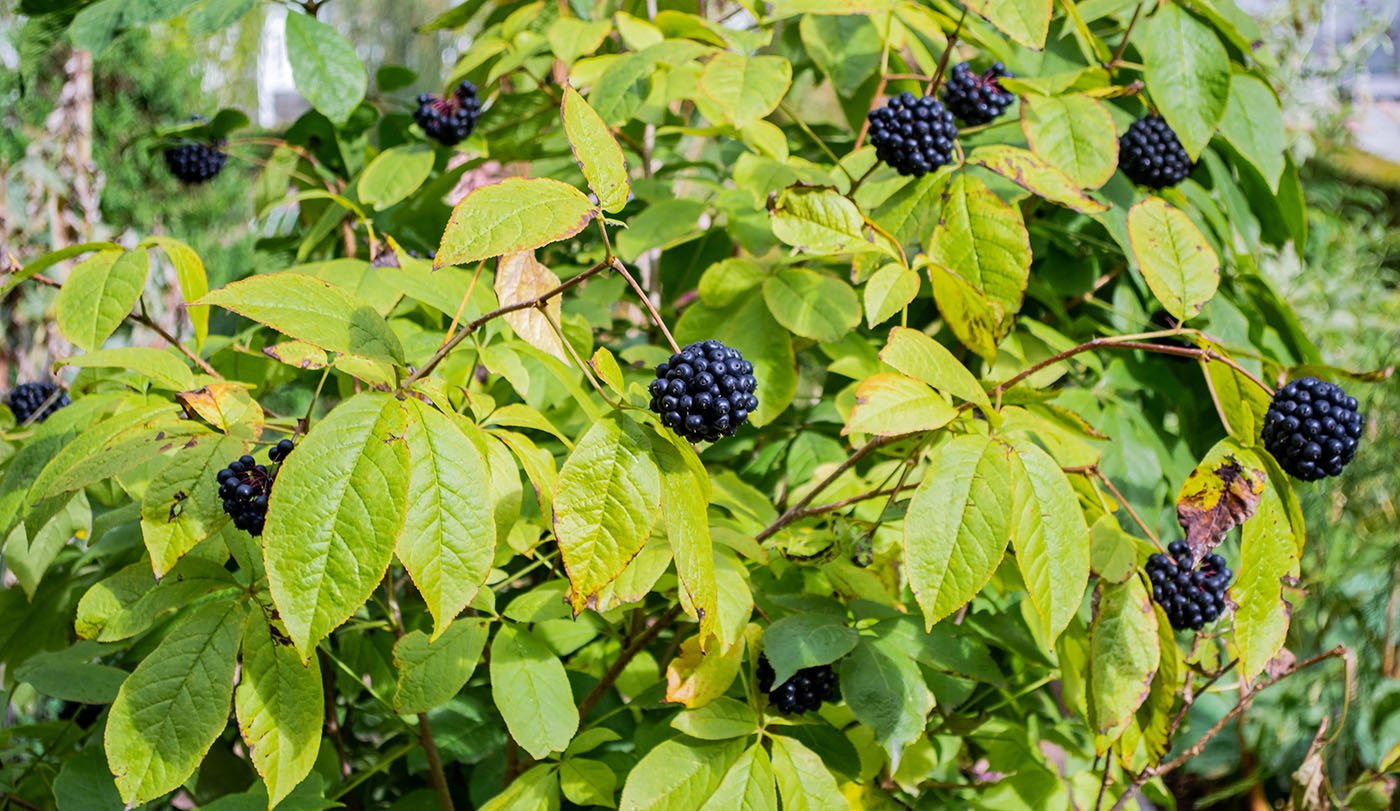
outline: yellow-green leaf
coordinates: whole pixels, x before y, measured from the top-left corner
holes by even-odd
[[[839,278],[802,267],[787,267],[765,279],[763,283],[763,297],[773,315],[784,327],[797,334],[823,343],[838,341],[859,325],[861,310],[859,301],[851,286]]]
[[[123,253],[105,251],[95,254],[74,268],[65,281],[55,304],[55,315],[59,328],[68,340],[87,351],[97,350],[130,312],[140,297],[146,281],[149,265],[149,252],[143,248]]]
[[[1091,712],[1099,734],[1111,736],[1132,719],[1133,714],[1146,699],[1159,659],[1157,618],[1150,598],[1140,577],[1131,577],[1121,584],[1102,583],[1090,631]]]
[[[377,210],[385,209],[402,200],[419,188],[431,173],[434,161],[434,153],[432,149],[422,144],[393,147],[382,152],[367,166],[357,182],[356,191],[361,202]]]
[[[881,373],[865,379],[856,390],[856,402],[842,434],[863,433],[882,435],[897,435],[937,429],[952,421],[958,412],[939,394],[920,381],[898,374]]]
[[[582,230],[599,211],[578,189],[559,181],[546,178],[509,178],[500,182],[475,189],[455,206],[445,230],[435,260],[435,267],[468,263],[508,253],[527,251],[570,237]]]
[[[1048,32],[1052,9],[1052,0],[967,0],[966,7],[986,19],[1016,42],[1033,49],[1043,49]]]
[[[943,195],[944,205],[929,246],[929,258],[983,291],[989,301],[994,302],[1002,309],[1003,317],[995,332],[998,339],[1010,330],[1014,315],[1019,311],[1028,280],[1031,257],[1029,237],[1019,209],[1002,201],[979,179],[967,172],[959,172],[949,183]]]
[[[1085,188],[1099,188],[1111,177],[1117,166],[1118,144],[1114,122],[1103,102],[1082,94],[1047,96],[1031,94],[1023,97],[1021,108],[1021,125],[1033,152],[1061,170],[1078,185]]]
[[[324,692],[319,661],[315,656],[304,664],[284,637],[280,639],[258,613],[248,621],[243,637],[240,680],[235,696],[238,725],[252,761],[267,787],[270,807],[275,806],[309,774],[319,754],[324,716]]]
[[[1263,671],[1266,664],[1280,652],[1286,639],[1293,606],[1283,596],[1285,580],[1295,580],[1299,574],[1298,547],[1294,539],[1288,509],[1273,480],[1269,479],[1264,484],[1262,493],[1253,516],[1242,525],[1239,573],[1229,589],[1229,597],[1236,605],[1233,627],[1235,647],[1240,661],[1240,679],[1250,682]],[[1262,469],[1264,465],[1252,451],[1238,447],[1237,452],[1246,464]]]
[[[512,736],[526,752],[537,759],[565,749],[578,729],[579,717],[563,665],[553,653],[529,631],[511,624],[504,624],[497,632],[490,649],[490,680],[493,698]]]
[[[184,360],[172,351],[146,347],[128,347],[107,348],[64,359],[56,364],[87,368],[102,368],[107,367],[129,369],[149,378],[158,386],[173,391],[185,391],[194,387],[194,378]]]
[[[880,352],[880,359],[902,373],[922,381],[935,388],[976,404],[990,412],[991,403],[986,392],[976,378],[947,348],[922,332],[902,327],[892,327],[886,345]]]
[[[741,128],[756,120],[764,118],[776,108],[792,83],[792,67],[784,57],[772,55],[746,56],[726,51],[718,54],[709,61],[699,79],[700,90],[724,112],[728,123]]]
[[[1197,19],[1181,5],[1169,3],[1159,7],[1148,23],[1143,49],[1145,83],[1154,104],[1174,131],[1190,157],[1196,159],[1209,141],[1226,110],[1230,93],[1231,75],[1229,55],[1210,25]]]
[[[1045,645],[1053,649],[1055,640],[1078,611],[1082,602],[1089,575],[1089,532],[1075,492],[1058,464],[1040,447],[1027,439],[1010,438],[1017,458],[1013,499],[1015,518],[1013,540],[1018,565],[1033,605],[1041,619]]]
[[[184,302],[191,302],[208,293],[207,272],[198,254],[184,242],[167,236],[150,236],[141,245],[153,244],[162,248],[174,266]],[[190,318],[195,331],[196,349],[202,347],[207,337],[208,331],[209,308],[201,306],[188,306],[184,309]]]
[[[423,713],[444,704],[457,694],[471,677],[483,652],[490,629],[489,620],[482,618],[465,618],[454,623],[434,641],[421,631],[413,631],[402,637],[394,646],[392,657],[398,673],[393,700],[394,709],[402,714]]]
[[[1092,214],[1106,211],[1109,206],[1084,194],[1076,183],[1070,177],[1034,153],[1020,148],[1002,145],[991,145],[974,148],[967,156],[967,163],[981,166],[1012,181],[1043,198],[1080,212]]]
[[[1127,217],[1127,228],[1133,257],[1155,297],[1174,318],[1184,321],[1198,314],[1215,293],[1220,279],[1220,265],[1216,254],[1200,231],[1186,215],[1159,198],[1152,197],[1133,206]]]
[[[621,210],[626,204],[631,192],[623,152],[604,121],[572,87],[565,85],[561,114],[566,135],[575,158],[604,211],[615,212]]]

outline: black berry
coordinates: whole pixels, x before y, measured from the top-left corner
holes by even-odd
[[[1266,448],[1288,474],[1306,482],[1340,474],[1353,457],[1365,423],[1355,398],[1347,395],[1339,386],[1310,377],[1290,381],[1276,392],[1265,416],[1262,438]]]
[[[801,669],[776,689],[773,685],[775,673],[766,656],[760,655],[756,675],[760,691],[768,694],[771,705],[782,715],[791,715],[818,709],[824,701],[835,701],[837,697],[837,677],[829,664]]]
[[[448,98],[439,98],[431,94],[423,94],[418,97],[418,106],[414,113],[415,120],[426,134],[445,145],[452,146],[468,137],[475,127],[480,114],[480,104],[475,86],[464,79]]]
[[[714,339],[690,344],[656,367],[656,378],[650,384],[651,410],[660,416],[663,423],[680,435],[692,441],[717,441],[721,435],[733,435],[758,405],[753,367],[739,352]]]
[[[185,183],[196,184],[207,181],[219,174],[226,162],[228,156],[220,149],[226,144],[225,140],[203,143],[189,139],[185,139],[179,143],[164,150],[164,159],[168,169],[175,177]],[[189,120],[200,122],[205,120],[198,115]]]
[[[1119,140],[1119,166],[1127,177],[1136,183],[1152,188],[1163,188],[1177,185],[1189,175],[1194,166],[1174,131],[1160,116],[1152,115],[1134,121]]]
[[[951,161],[957,133],[952,114],[932,96],[917,98],[908,91],[890,99],[886,106],[873,110],[869,116],[870,143],[876,147],[878,157],[902,175],[921,176]]]
[[[290,439],[283,439],[269,451],[269,459],[275,466],[271,468],[257,463],[253,457],[245,455],[232,462],[217,474],[224,511],[232,518],[236,527],[256,536],[263,532],[269,494],[280,468],[280,464],[295,446]]]
[[[1001,116],[1014,99],[1014,95],[1002,88],[998,79],[1011,77],[1001,62],[994,63],[991,69],[980,75],[973,73],[968,63],[964,62],[953,68],[948,77],[944,98],[948,110],[966,125],[978,125],[987,123]]]
[[[1165,611],[1173,628],[1179,630],[1200,630],[1204,625],[1217,619],[1226,608],[1225,593],[1233,574],[1219,554],[1206,554],[1198,567],[1193,567],[1189,547],[1184,541],[1176,541],[1168,546],[1170,557],[1156,552],[1149,557],[1146,568],[1152,587],[1152,597]]]
[[[59,409],[70,404],[69,396],[53,382],[34,382],[19,385],[10,392],[6,401],[18,424],[42,422]]]

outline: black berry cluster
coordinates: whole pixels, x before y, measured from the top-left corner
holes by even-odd
[[[1171,557],[1156,552],[1150,556],[1146,568],[1151,581],[1153,598],[1165,611],[1173,628],[1179,630],[1200,630],[1206,623],[1215,621],[1225,609],[1225,592],[1234,574],[1219,554],[1206,555],[1198,567],[1193,568],[1188,545],[1183,541],[1175,541],[1167,547]]]
[[[756,674],[760,691],[768,694],[771,705],[784,715],[790,715],[817,710],[824,701],[835,701],[837,697],[837,677],[830,665],[824,665],[801,669],[786,681],[774,688],[773,683],[775,672],[766,656],[760,655]]]
[[[207,144],[189,141],[167,148],[164,152],[164,160],[170,172],[178,179],[185,183],[196,184],[207,181],[218,175],[226,163],[227,156],[220,148],[226,142],[220,141]]]
[[[269,457],[275,466],[271,468],[256,463],[252,456],[245,455],[231,463],[217,474],[224,511],[233,518],[236,527],[254,536],[261,535],[264,526],[270,490],[280,468],[280,464],[295,446],[290,439],[283,439],[269,451]]]
[[[921,176],[951,161],[957,133],[952,114],[932,96],[916,97],[908,91],[890,99],[887,105],[873,110],[869,116],[870,143],[876,147],[878,157],[902,175]]]
[[[32,423],[42,422],[59,409],[70,404],[69,396],[53,382],[33,382],[19,385],[8,394],[7,403],[18,424],[22,425],[31,421],[30,416],[34,416]],[[58,394],[46,408],[40,409],[56,391]]]
[[[1119,140],[1119,166],[1127,177],[1136,183],[1153,188],[1163,188],[1177,185],[1189,175],[1194,165],[1174,132],[1161,116],[1151,115],[1134,121]]]
[[[753,367],[740,353],[715,339],[690,344],[655,368],[656,378],[650,384],[651,410],[660,416],[664,424],[691,441],[717,441],[721,435],[733,435],[758,405]]]
[[[1301,480],[1310,481],[1340,474],[1353,457],[1363,428],[1364,418],[1359,412],[1357,400],[1335,385],[1310,377],[1290,381],[1276,392],[1266,414],[1262,436],[1265,446],[1287,473]]]
[[[954,67],[948,76],[944,99],[948,110],[966,125],[978,125],[987,123],[1001,116],[1014,99],[1014,95],[1000,87],[999,79],[1011,77],[1001,62],[995,62],[988,71],[979,75],[974,73],[968,63],[964,62]]]
[[[463,80],[448,98],[439,98],[431,94],[421,94],[418,98],[418,106],[414,113],[414,119],[427,134],[444,145],[452,146],[468,137],[475,127],[480,114],[480,104],[475,86],[469,81]]]

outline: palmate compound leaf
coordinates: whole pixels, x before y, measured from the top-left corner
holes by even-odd
[[[931,474],[920,484],[910,502],[904,530],[905,564],[909,581],[929,628],[964,605],[984,587],[996,570],[1011,539],[1013,527],[1012,497],[1014,476],[1013,449],[1002,441],[975,435],[958,437],[940,446],[930,464]]]
[[[131,805],[155,799],[179,787],[189,778],[226,725],[233,691],[236,655],[248,611],[246,603],[219,601],[199,607],[161,642],[124,682],[110,711],[103,739],[109,763],[123,801]]]
[[[407,509],[394,549],[435,617],[432,638],[436,639],[475,596],[490,570],[495,553],[497,535],[487,465],[477,445],[459,423],[417,399],[404,400],[408,415],[406,439],[410,464]]]
[[[284,637],[280,639],[259,612],[248,620],[243,638],[241,675],[235,695],[235,704],[240,732],[255,766],[267,787],[270,806],[274,806],[309,774],[319,752],[323,722],[324,696],[320,666],[316,656],[304,664]]]
[[[364,393],[344,402],[313,427],[284,462],[271,495],[263,540],[271,595],[303,661],[310,656],[317,643],[361,606],[379,583],[391,559],[404,520],[410,476],[406,410],[401,402],[386,394]]]
[[[570,599],[576,614],[596,601],[599,590],[614,580],[644,545],[659,512],[661,497],[660,473],[645,434],[632,418],[618,411],[600,418],[581,438],[559,472],[554,500],[554,525],[563,561],[572,585]]]

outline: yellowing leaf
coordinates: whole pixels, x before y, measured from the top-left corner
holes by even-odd
[[[1037,155],[1029,151],[1011,146],[993,145],[974,148],[967,156],[967,163],[981,166],[1010,180],[1043,198],[1083,213],[1091,214],[1106,211],[1109,206],[1084,194],[1072,179]]]
[[[559,278],[535,258],[533,251],[504,254],[498,261],[493,287],[502,307],[533,299],[559,285]],[[562,327],[562,308],[560,298],[556,295],[546,303],[543,310],[531,307],[509,313],[503,317],[521,339],[567,363],[569,357],[556,332],[555,327]]]
[[[1052,0],[968,0],[965,4],[967,8],[983,17],[1018,43],[1037,50],[1044,47],[1052,12]]]
[[[1133,257],[1156,298],[1171,315],[1181,321],[1194,317],[1215,294],[1220,278],[1220,264],[1217,256],[1201,232],[1186,215],[1159,198],[1152,197],[1133,206],[1127,216],[1127,229]]]
[[[249,439],[256,439],[261,435],[264,423],[264,411],[252,397],[243,383],[215,382],[196,390],[182,392],[176,395],[181,404],[224,433]]]
[[[784,57],[772,55],[748,56],[725,51],[712,58],[700,76],[699,85],[702,92],[719,106],[733,125],[740,128],[765,117],[776,108],[789,88],[792,78],[792,67]]]
[[[1003,202],[979,179],[967,172],[955,175],[943,195],[944,205],[930,242],[928,254],[930,259],[981,290],[989,301],[998,305],[1003,314],[995,333],[997,340],[1010,331],[1014,316],[1019,310],[1028,281],[1031,256],[1029,237],[1019,209]]]
[[[630,188],[623,152],[604,121],[572,87],[565,85],[561,111],[565,132],[576,160],[603,210],[613,212],[621,210],[628,200]]]
[[[1121,584],[1102,583],[1090,631],[1091,667],[1091,712],[1097,731],[1110,737],[1132,718],[1133,714],[1146,699],[1159,659],[1157,618],[1152,603],[1140,577],[1131,577]]]
[[[707,652],[701,650],[701,638],[698,634],[682,642],[677,655],[667,666],[666,678],[667,682],[666,701],[678,703],[692,709],[703,706],[723,694],[733,682],[739,671],[745,648],[742,639],[731,645],[728,650],[723,650],[718,646],[714,646]]]
[[[544,178],[509,178],[500,182],[475,189],[455,206],[445,230],[434,263],[435,268],[468,263],[509,253],[528,251],[577,234],[598,214],[597,208],[577,189],[560,181]]]
[[[957,411],[940,395],[923,383],[903,375],[883,373],[868,377],[856,390],[857,402],[842,434],[865,433],[880,435],[897,435],[936,429],[945,425],[957,416]]]

